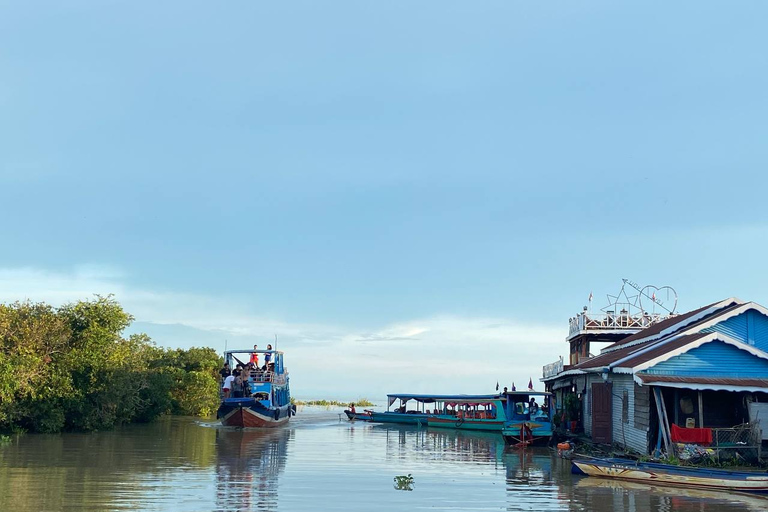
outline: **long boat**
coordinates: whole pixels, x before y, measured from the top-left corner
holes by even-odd
[[[372,422],[427,425],[431,427],[465,430],[499,432],[505,435],[506,440],[514,445],[522,427],[524,434],[532,434],[527,437],[526,445],[536,441],[548,440],[552,434],[552,408],[529,407],[529,403],[532,398],[538,398],[545,402],[551,401],[551,393],[528,391],[522,392],[514,391],[492,395],[437,395],[415,394],[388,394],[388,408],[386,412],[372,412]],[[399,405],[392,410],[393,404],[399,400]],[[408,405],[412,402],[416,407],[409,409]]]
[[[217,417],[224,426],[247,427],[264,427],[268,428],[281,426],[289,421],[290,417],[296,413],[296,408],[290,402],[290,392],[288,372],[284,365],[284,356],[283,352],[271,350],[229,350],[224,353],[225,361],[232,367],[234,362],[244,363],[236,356],[241,355],[245,361],[254,353],[263,356],[269,354],[271,362],[263,367],[253,369],[244,377],[248,380],[247,392],[238,396],[223,397],[217,412]]]
[[[679,466],[614,458],[598,459],[573,459],[572,464],[572,473],[582,475],[616,479],[656,485],[682,486],[688,488],[696,488],[754,493],[768,494],[768,473],[735,471],[684,466]]]

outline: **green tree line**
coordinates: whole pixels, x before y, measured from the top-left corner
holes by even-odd
[[[109,429],[119,424],[150,421],[164,414],[210,416],[218,405],[218,370],[222,361],[212,348],[168,349],[157,347],[146,334],[122,335],[133,319],[112,296],[97,298],[56,307],[43,303],[21,302],[0,305],[0,430],[39,432],[86,431]]]

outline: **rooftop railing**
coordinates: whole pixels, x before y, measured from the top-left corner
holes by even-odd
[[[617,314],[610,312],[602,314],[598,314],[583,312],[577,316],[569,318],[569,337],[579,332],[620,331],[639,331],[670,317],[670,314],[663,315],[656,313],[651,314],[647,313],[640,315],[631,315],[625,311],[621,311]]]

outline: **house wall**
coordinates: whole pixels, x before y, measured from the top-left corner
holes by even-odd
[[[745,351],[720,341],[713,341],[657,364],[644,371],[649,374],[686,376],[725,377],[730,376],[764,378],[768,373],[768,361],[757,357]]]
[[[702,330],[702,332],[716,332],[721,333],[765,351],[768,352],[768,317],[757,311],[753,310],[749,310],[741,314]]]
[[[638,404],[637,411],[635,405],[635,383],[632,375],[611,374],[609,379],[612,384],[612,419],[613,443],[643,454],[648,452],[648,427],[644,417],[638,417],[637,423],[642,428],[637,428],[635,418],[636,412],[642,415],[644,409],[643,404]],[[623,421],[623,402],[624,392],[625,390],[628,401],[627,407],[626,422]]]

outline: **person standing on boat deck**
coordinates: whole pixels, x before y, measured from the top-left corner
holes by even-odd
[[[243,368],[242,364],[237,363],[235,370],[232,371],[232,376],[234,376],[236,378],[240,376],[242,374]]]
[[[271,360],[271,353],[265,353],[264,358],[265,364],[268,368]],[[270,344],[267,345],[267,350],[270,351],[272,350],[272,345]]]
[[[252,354],[251,352],[250,361],[252,363],[258,367],[258,354],[256,351],[258,350],[258,346],[255,344],[253,348],[254,352]]]
[[[529,411],[532,413],[536,412],[538,409],[538,405],[536,402],[535,397],[531,397],[530,401],[529,402]]]
[[[243,380],[241,375],[235,378],[232,389],[233,397],[236,398],[243,398]]]
[[[225,378],[222,391],[223,389],[224,398],[229,398],[230,396],[230,391],[232,388],[234,384],[235,378],[233,375],[230,375]]]
[[[225,362],[223,368],[220,370],[221,380],[220,382],[222,382],[232,373],[229,365],[230,364]]]

